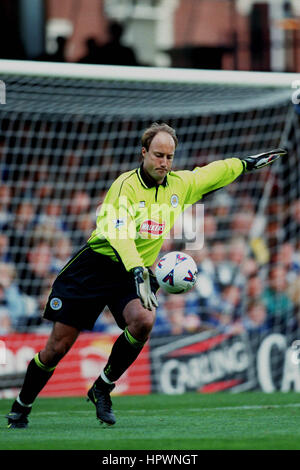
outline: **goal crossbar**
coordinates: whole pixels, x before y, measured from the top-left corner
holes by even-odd
[[[226,84],[244,86],[288,87],[291,88],[293,83],[299,82],[299,74],[289,73],[214,70],[150,67],[109,66],[105,65],[93,65],[73,63],[64,63],[10,60],[0,60],[0,79],[2,74],[6,74],[30,76],[51,77],[86,79],[94,80],[139,81],[165,83],[200,84]]]

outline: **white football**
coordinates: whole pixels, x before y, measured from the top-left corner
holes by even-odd
[[[184,293],[190,290],[196,284],[197,270],[197,265],[191,256],[179,251],[174,251],[168,253],[159,260],[155,269],[155,274],[160,287],[164,289],[167,292],[177,294]]]

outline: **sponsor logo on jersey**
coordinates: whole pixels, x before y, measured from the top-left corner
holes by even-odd
[[[162,234],[164,230],[165,226],[165,222],[161,223],[151,220],[147,220],[143,222],[140,227],[140,233],[143,234],[149,234],[158,236]]]

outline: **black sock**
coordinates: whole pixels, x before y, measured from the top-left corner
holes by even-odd
[[[130,334],[127,327],[124,332],[118,337],[114,344],[110,355],[107,363],[104,369],[104,373],[106,378],[111,382],[116,381],[128,368],[136,359],[140,353],[145,343],[137,340]],[[101,384],[104,380],[100,377],[95,381],[96,386]]]
[[[25,377],[23,385],[18,397],[14,403],[13,407],[17,408],[11,410],[16,412],[18,407],[17,403],[24,406],[30,407],[39,393],[44,387],[52,375],[54,371],[55,367],[47,367],[40,361],[39,356],[38,352],[31,361],[28,366]]]

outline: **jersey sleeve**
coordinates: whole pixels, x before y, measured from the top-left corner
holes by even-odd
[[[137,266],[144,266],[143,261],[137,250],[135,242],[136,234],[135,211],[136,204],[131,187],[125,184],[121,185],[114,183],[109,190],[101,208],[97,221],[97,226],[96,231],[98,236],[106,239],[111,246],[121,259],[127,271]]]
[[[186,185],[186,193],[185,204],[192,204],[200,200],[202,196],[210,192],[223,187],[233,182],[243,171],[243,165],[241,160],[237,158],[231,158],[212,162],[202,167],[197,167],[192,171],[183,172]]]

